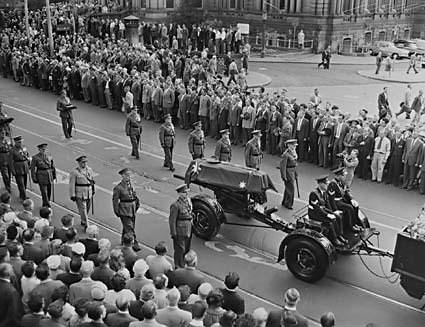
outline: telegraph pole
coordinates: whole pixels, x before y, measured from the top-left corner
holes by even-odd
[[[265,37],[266,23],[267,17],[266,4],[266,0],[263,0],[262,5],[262,43],[261,58],[264,58],[265,54],[265,41],[266,43]]]
[[[50,54],[51,59],[54,55],[54,48],[52,31],[51,16],[49,0],[46,0],[46,6],[47,20],[48,34],[50,53]]]
[[[25,20],[26,32],[28,40],[30,41],[30,36],[29,23],[29,19],[28,4],[28,0],[24,0],[24,6]]]

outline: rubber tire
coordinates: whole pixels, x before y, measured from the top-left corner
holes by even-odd
[[[285,255],[285,259],[287,267],[296,278],[309,283],[314,283],[318,281],[323,278],[326,274],[329,267],[329,262],[328,257],[324,249],[320,247],[320,245],[314,241],[308,238],[300,237],[289,241],[286,248]],[[303,248],[308,250],[316,257],[316,261],[319,263],[315,270],[310,274],[302,274],[298,271],[297,256],[298,251]]]
[[[196,218],[194,217],[192,224],[192,229],[194,234],[199,238],[206,240],[210,240],[215,237],[218,233],[220,228],[220,224],[217,216],[214,209],[207,203],[201,200],[192,200],[193,210],[194,215],[202,214],[208,217],[208,221],[209,225],[206,231],[201,230],[195,226]]]

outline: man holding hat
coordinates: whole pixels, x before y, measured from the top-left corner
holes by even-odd
[[[226,162],[230,162],[232,153],[230,138],[230,133],[229,129],[225,129],[220,131],[221,137],[221,139],[217,141],[214,156],[217,160]]]
[[[169,168],[171,171],[175,171],[172,160],[173,150],[175,143],[175,131],[174,126],[172,122],[172,118],[170,114],[164,115],[165,122],[160,126],[159,133],[159,137],[162,148],[163,148],[165,157],[163,167]]]
[[[248,142],[246,145],[245,150],[245,162],[247,167],[252,168],[259,170],[261,162],[263,155],[261,148],[261,137],[262,135],[260,130],[255,130],[251,133],[253,137]]]
[[[170,209],[169,221],[170,233],[173,240],[174,252],[174,263],[176,268],[184,268],[185,266],[184,255],[190,250],[192,234],[192,226],[193,208],[192,203],[188,195],[188,188],[186,184],[183,184],[176,188],[179,195],[178,199],[173,203],[171,204]]]
[[[285,142],[287,148],[282,155],[282,159],[279,166],[282,179],[285,185],[284,196],[283,195],[282,205],[288,209],[292,210],[293,208],[295,188],[295,184],[297,177],[296,167],[297,165],[297,159],[298,157],[296,152],[297,140],[295,139],[290,139]]]
[[[40,191],[42,198],[42,207],[50,207],[50,201],[52,190],[52,185],[56,179],[56,170],[54,164],[53,158],[47,154],[48,143],[43,143],[38,145],[39,153],[33,156],[31,162],[31,175],[33,182],[39,184]]]
[[[118,172],[122,177],[121,182],[114,187],[112,199],[113,207],[115,215],[119,217],[121,221],[122,225],[122,234],[121,241],[123,245],[124,235],[129,234],[133,236],[134,242],[133,248],[135,251],[139,251],[140,247],[137,240],[135,229],[135,219],[137,211],[140,206],[140,201],[132,185],[131,180],[131,171],[128,167],[123,169]]]
[[[132,148],[131,156],[133,156],[137,159],[139,159],[139,148],[140,138],[142,131],[141,117],[137,111],[137,107],[133,107],[127,118],[125,127],[126,135],[129,136],[131,142]]]
[[[68,139],[72,137],[72,129],[74,125],[72,110],[76,108],[76,107],[72,105],[70,100],[67,94],[65,89],[61,91],[59,99],[57,101],[57,111],[59,111],[59,113],[62,123],[62,127],[64,134],[65,138]]]
[[[69,178],[69,185],[70,199],[76,203],[80,216],[82,226],[85,227],[87,226],[87,219],[90,208],[93,204],[93,199],[95,192],[95,186],[94,176],[93,172],[91,168],[87,166],[87,156],[83,155],[77,158],[76,160],[78,163],[78,167],[71,171]]]
[[[193,125],[195,129],[190,133],[188,141],[188,145],[189,151],[192,156],[193,160],[202,158],[204,157],[205,141],[204,133],[202,129],[202,125],[201,121],[197,121]]]
[[[14,138],[15,146],[11,149],[10,154],[10,158],[12,165],[12,175],[14,175],[20,194],[20,198],[23,202],[23,200],[27,199],[26,193],[28,174],[29,171],[30,157],[28,152],[22,143],[23,139],[22,136],[17,136]]]
[[[11,193],[11,170],[10,157],[11,145],[10,141],[6,137],[6,130],[4,129],[0,129],[0,170],[5,187],[8,192]]]

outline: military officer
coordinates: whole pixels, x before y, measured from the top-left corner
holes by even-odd
[[[27,151],[26,147],[24,147],[22,143],[23,139],[22,136],[17,136],[13,139],[15,144],[13,148],[11,149],[10,154],[10,159],[11,163],[12,173],[15,177],[16,182],[19,190],[20,198],[23,202],[23,200],[27,199],[26,193],[28,174],[29,170],[30,158],[29,154]]]
[[[285,142],[287,148],[282,155],[282,159],[279,166],[282,179],[285,185],[284,196],[283,195],[282,205],[288,209],[293,209],[294,198],[295,190],[295,184],[297,176],[296,166],[298,157],[296,152],[297,140],[295,139],[290,139]]]
[[[201,121],[197,121],[193,125],[195,129],[190,133],[188,141],[188,145],[189,151],[192,156],[193,160],[197,159],[202,158],[204,157],[205,141],[204,133],[202,129],[202,125]]]
[[[43,143],[38,145],[39,153],[33,156],[31,162],[31,175],[33,182],[39,184],[40,191],[42,198],[42,207],[50,207],[50,202],[52,189],[52,185],[56,177],[56,170],[54,164],[53,158],[47,153],[48,143]]]
[[[57,111],[59,111],[59,113],[62,123],[62,127],[64,134],[65,138],[68,139],[72,137],[72,129],[74,125],[72,110],[76,107],[72,105],[70,100],[67,96],[66,90],[62,90],[59,98],[57,101]]]
[[[225,129],[220,131],[221,137],[221,139],[217,141],[214,157],[219,161],[230,162],[232,153],[230,138],[230,133],[229,129]]]
[[[245,162],[247,167],[253,168],[259,170],[260,168],[262,158],[263,154],[261,150],[261,137],[262,135],[260,130],[255,130],[251,133],[253,137],[247,142],[245,149]]]
[[[175,143],[175,131],[174,126],[172,123],[172,118],[170,114],[164,115],[165,122],[160,126],[159,135],[160,142],[165,154],[165,158],[163,166],[170,169],[171,171],[175,171],[172,160],[173,150]]]
[[[329,183],[327,175],[316,178],[318,187],[309,194],[308,213],[309,218],[315,220],[328,224],[329,228],[329,238],[335,246],[343,247],[347,244],[347,240],[342,236],[341,229],[341,219],[340,215],[333,210],[332,200],[329,196],[327,189],[328,183]]]
[[[140,202],[134,189],[131,182],[131,176],[132,172],[128,167],[123,169],[118,172],[122,177],[121,182],[114,187],[112,199],[113,207],[115,215],[119,217],[121,221],[122,225],[122,236],[121,241],[123,245],[123,239],[126,234],[133,236],[134,242],[133,248],[135,251],[139,251],[140,247],[136,239],[135,226],[135,221],[136,213],[140,206]]]
[[[190,250],[192,233],[192,203],[188,195],[189,190],[186,184],[183,184],[176,188],[179,195],[178,199],[170,205],[170,210],[169,221],[170,233],[173,240],[174,254],[174,263],[176,268],[183,268],[185,264],[184,259],[185,254]]]
[[[137,107],[132,107],[132,109],[127,118],[125,127],[126,133],[126,135],[130,137],[130,140],[132,145],[132,149],[131,156],[133,156],[137,159],[139,159],[140,158],[139,153],[139,148],[140,138],[142,131],[141,117],[137,111]]]
[[[87,164],[87,156],[82,155],[75,159],[78,163],[78,167],[71,171],[69,179],[69,185],[70,199],[76,203],[80,216],[81,224],[84,228],[87,227],[87,221],[88,213],[90,209],[93,204],[93,197],[95,193],[95,186],[94,175],[92,170]]]
[[[5,187],[8,192],[11,193],[11,168],[10,155],[11,145],[10,141],[6,136],[6,130],[4,129],[0,129],[0,170]]]

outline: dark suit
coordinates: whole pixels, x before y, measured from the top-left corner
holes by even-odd
[[[223,295],[223,301],[222,308],[226,310],[231,310],[237,314],[237,315],[241,315],[244,314],[245,310],[245,304],[244,299],[237,291],[224,288],[225,289],[221,289],[221,291]]]
[[[178,288],[178,287],[182,285],[187,285],[191,288],[191,293],[196,294],[199,286],[206,281],[203,276],[197,269],[189,268],[179,268],[175,270],[168,273],[169,279],[169,288],[174,286]]]
[[[80,240],[81,243],[83,243],[86,249],[86,251],[84,255],[84,259],[86,259],[90,256],[89,255],[95,254],[96,256],[99,252],[100,251],[97,239],[93,239],[88,238]]]
[[[318,163],[318,141],[319,137],[318,132],[321,122],[321,118],[317,117],[316,118],[312,117],[309,122],[310,122],[309,133],[309,146],[310,144],[309,152],[309,156],[310,162],[311,162],[317,165]]]
[[[59,228],[55,228],[53,236],[53,239],[61,239],[64,244],[67,240],[66,236],[66,232],[69,230],[62,227]]]
[[[422,141],[418,138],[414,140],[413,138],[409,138],[406,142],[405,147],[403,153],[402,160],[404,164],[403,183],[403,188],[412,189],[415,179],[417,175],[420,162],[421,155],[423,150],[423,145]]]
[[[95,281],[99,281],[103,283],[110,289],[112,288],[111,282],[111,278],[114,276],[115,272],[108,266],[97,266],[99,267],[95,267],[94,271],[91,276],[91,278]]]
[[[28,313],[23,316],[21,322],[21,327],[39,327],[40,325],[40,321],[48,318],[43,314],[38,314]]]
[[[34,261],[37,265],[41,263],[45,258],[43,250],[37,246],[33,244],[29,243],[24,243],[23,246],[23,252],[22,259],[27,261],[30,260]]]
[[[379,117],[380,119],[386,116],[388,114],[386,113],[391,113],[391,111],[389,105],[388,96],[384,93],[386,92],[383,92],[379,94],[378,99],[378,107]]]
[[[268,153],[272,154],[273,155],[278,153],[279,135],[279,133],[283,123],[282,119],[282,115],[277,111],[274,112],[269,114],[267,130],[268,144]]]
[[[296,311],[288,310],[284,309],[282,310],[274,310],[269,313],[266,324],[266,327],[284,327],[289,326],[304,327],[308,327],[308,321],[306,318]]]
[[[23,313],[22,303],[19,294],[10,282],[4,280],[0,280],[0,327],[20,327],[20,319]]]
[[[391,152],[389,160],[389,167],[387,175],[387,184],[391,183],[395,186],[399,186],[400,182],[400,177],[403,171],[403,166],[402,159],[405,145],[406,141],[402,138],[400,138],[397,143],[396,139],[391,139]]]
[[[113,313],[108,315],[105,320],[105,323],[110,327],[127,327],[130,323],[134,321],[138,321],[139,320],[134,317],[133,317],[128,313],[116,312],[118,313]]]
[[[283,196],[282,205],[288,208],[293,208],[294,199],[295,191],[295,186],[297,175],[296,169],[297,163],[296,157],[294,153],[288,148],[282,155],[282,159],[279,166],[282,179],[285,185],[284,195]]]
[[[337,154],[343,152],[344,148],[344,141],[345,137],[349,131],[349,128],[347,124],[341,122],[339,126],[339,124],[334,125],[333,133],[331,138],[332,150],[332,164],[333,166],[337,166],[338,162]],[[338,126],[339,127],[340,127],[339,135],[337,135],[338,131]]]
[[[293,127],[293,138],[297,139],[298,143],[297,151],[299,159],[300,163],[301,162],[307,159],[307,149],[309,133],[309,122],[306,118],[302,117],[302,121],[298,127],[300,118],[295,119],[295,121]]]
[[[62,281],[69,289],[69,286],[80,281],[81,281],[82,278],[80,274],[78,273],[65,272],[58,275],[57,274],[56,280]]]
[[[371,160],[373,156],[374,147],[374,143],[375,141],[373,137],[369,135],[365,137],[362,136],[359,145],[359,153],[358,157],[359,161],[358,170],[358,177],[364,179],[368,179],[370,175],[371,169],[370,171]]]

